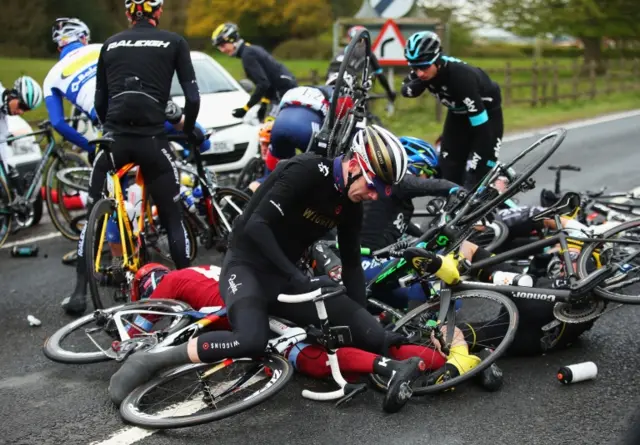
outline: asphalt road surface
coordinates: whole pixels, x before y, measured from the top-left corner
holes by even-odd
[[[0,269],[2,288],[0,319],[0,444],[139,444],[178,445],[259,443],[264,444],[372,444],[486,445],[542,444],[612,444],[627,426],[626,421],[639,402],[640,368],[640,308],[627,306],[607,314],[570,350],[527,359],[504,358],[499,363],[505,373],[505,385],[498,393],[488,393],[472,385],[458,388],[453,393],[414,399],[398,414],[386,415],[381,411],[382,395],[371,390],[340,409],[329,403],[307,401],[300,396],[301,388],[319,384],[300,376],[275,398],[244,414],[216,423],[188,429],[154,433],[124,425],[107,396],[109,378],[117,368],[116,362],[73,367],[47,361],[41,351],[44,339],[70,320],[59,307],[61,298],[72,289],[73,268],[61,264],[60,257],[74,247],[71,242],[55,236],[35,242],[41,250],[36,258],[11,258],[8,248],[0,249]],[[640,185],[639,165],[640,117],[636,116],[572,129],[550,164],[570,163],[581,165],[583,172],[566,174],[565,187],[584,190],[607,185],[612,189],[627,190]],[[560,385],[555,378],[558,367],[593,360],[599,371],[596,380],[565,386]],[[42,238],[55,230],[51,224],[44,224],[13,236],[10,242]],[[553,175],[545,169],[536,176],[539,189],[523,198],[521,202],[534,203],[541,187],[552,187]],[[536,138],[531,137],[504,143],[501,156],[507,160]],[[219,263],[220,258],[202,251],[198,261]],[[41,327],[30,327],[26,318],[30,313],[42,321]]]

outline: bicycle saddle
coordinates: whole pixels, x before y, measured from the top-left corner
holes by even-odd
[[[115,141],[111,136],[110,134],[105,134],[103,137],[95,139],[88,141],[88,145],[103,144],[101,143],[107,144],[111,144],[115,142]]]
[[[541,221],[547,218],[552,218],[556,215],[560,216],[565,215],[574,216],[579,209],[581,201],[579,194],[572,192],[568,192],[555,203],[546,209],[537,214],[532,217],[532,221]]]

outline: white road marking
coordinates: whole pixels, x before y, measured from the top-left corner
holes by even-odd
[[[128,427],[120,430],[113,434],[109,439],[99,442],[93,442],[89,445],[131,445],[159,431],[160,430],[153,430],[136,427]],[[167,415],[176,416],[185,416],[193,414],[207,407],[200,397],[202,393],[198,393],[195,400],[177,403],[157,413],[156,417]],[[242,387],[248,387],[266,378],[265,374],[255,375],[246,382]],[[228,381],[220,383],[213,388],[214,391],[224,391],[233,385],[236,381]]]
[[[508,134],[503,138],[503,142],[511,142],[543,135],[561,127],[569,130],[600,124],[631,117],[640,116],[640,110],[632,110],[624,112],[606,115],[590,119],[569,122],[536,129],[530,131]]]
[[[0,249],[7,249],[17,245],[22,245],[54,238],[62,236],[60,232],[50,232],[50,233],[33,237],[27,238],[4,244]]]

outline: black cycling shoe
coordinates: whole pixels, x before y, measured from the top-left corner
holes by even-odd
[[[483,388],[491,392],[499,390],[503,384],[503,372],[494,361],[487,369],[486,369],[479,374],[476,378],[477,380]],[[490,349],[486,348],[474,354],[482,360],[484,360],[488,358],[492,352]]]
[[[61,304],[64,311],[69,315],[82,315],[86,309],[86,293],[87,281],[84,275],[78,273],[76,280],[76,287],[71,296],[65,298]]]
[[[414,357],[407,360],[403,361],[404,365],[398,369],[392,377],[388,384],[388,388],[383,403],[383,411],[390,413],[395,413],[401,409],[411,397],[413,392],[412,385],[416,379],[422,375],[426,370],[426,365],[422,359],[418,357]]]
[[[187,348],[188,342],[184,344],[169,348],[165,350],[157,352],[138,351],[129,356],[119,370],[111,377],[108,392],[113,403],[119,406],[126,397],[135,389],[152,379],[159,371],[169,367],[190,363]]]

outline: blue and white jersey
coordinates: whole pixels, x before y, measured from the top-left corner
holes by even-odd
[[[102,44],[83,45],[79,43],[72,43],[63,48],[59,62],[50,70],[44,82],[44,97],[50,120],[55,129],[68,141],[88,151],[93,151],[94,148],[89,146],[86,138],[75,130],[64,121],[63,99],[66,99],[82,111],[93,121],[97,120],[94,104],[96,81],[97,64]]]

